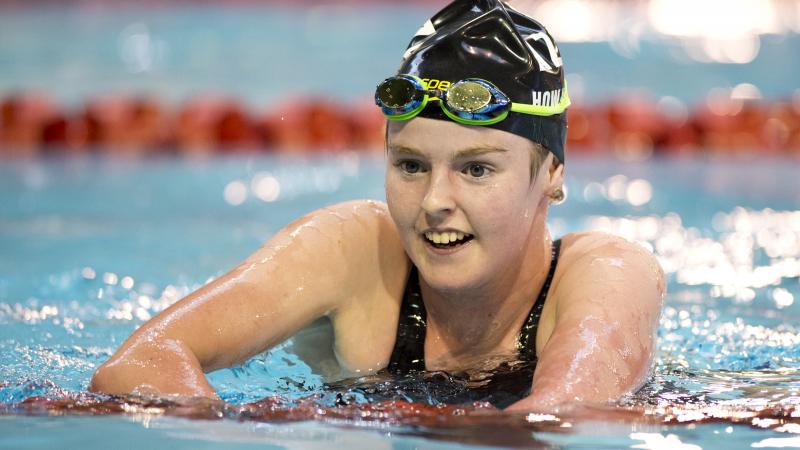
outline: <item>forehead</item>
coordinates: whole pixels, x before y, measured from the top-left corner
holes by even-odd
[[[464,125],[451,121],[417,117],[407,121],[388,121],[387,143],[390,151],[397,148],[413,149],[423,153],[455,153],[468,149],[484,148],[509,150],[511,154],[520,151],[528,152],[532,146],[531,142],[526,139],[511,133],[495,129],[471,125]]]

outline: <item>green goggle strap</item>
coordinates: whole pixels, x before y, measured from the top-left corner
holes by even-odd
[[[553,106],[537,105],[532,105],[516,103],[511,103],[510,111],[525,114],[543,116],[548,116],[557,115],[563,113],[571,104],[568,94],[566,80],[564,83],[563,94],[560,99],[558,104]]]

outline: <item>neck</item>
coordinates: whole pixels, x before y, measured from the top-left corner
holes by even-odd
[[[453,362],[476,356],[512,351],[518,334],[544,283],[551,263],[552,244],[543,219],[536,220],[527,239],[520,259],[507,265],[508,269],[483,285],[455,292],[436,291],[420,278],[421,291],[427,313],[426,360],[433,362],[436,367],[436,360]]]

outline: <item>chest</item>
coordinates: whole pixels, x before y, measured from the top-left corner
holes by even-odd
[[[361,302],[355,306],[339,311],[332,319],[334,337],[333,348],[337,360],[344,372],[354,376],[366,375],[374,373],[388,366],[394,346],[398,323],[400,300],[396,298],[374,298]]]
[[[506,358],[520,351],[520,335],[527,334],[529,341],[523,346],[538,355],[554,330],[556,306],[556,298],[548,298],[544,301],[535,328],[529,333],[523,328],[528,315],[520,315],[518,324],[514,324],[507,335],[495,345],[491,347],[453,345],[440,338],[435,327],[426,324],[421,327],[422,332],[398,337],[398,328],[409,322],[403,313],[403,292],[399,291],[360,300],[351,307],[338,312],[332,320],[334,339],[333,348],[336,360],[346,374],[357,376],[372,374],[389,366],[398,339],[405,340],[405,348],[413,348],[412,354],[399,355],[404,358],[421,358],[425,365],[425,370],[451,370],[455,368],[472,366],[485,360],[500,357]]]

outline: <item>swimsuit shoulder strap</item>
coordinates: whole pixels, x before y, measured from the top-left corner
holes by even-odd
[[[547,295],[554,276],[560,252],[561,238],[552,243],[552,253],[550,266],[547,277],[540,291],[539,295],[531,309],[527,318],[520,332],[517,344],[521,358],[526,361],[536,361],[536,354],[535,341],[538,325]]]
[[[425,370],[424,347],[426,332],[426,323],[427,313],[421,295],[418,271],[416,266],[412,264],[403,296],[397,330],[395,343],[388,368],[389,372],[395,374],[405,374],[411,372]]]

